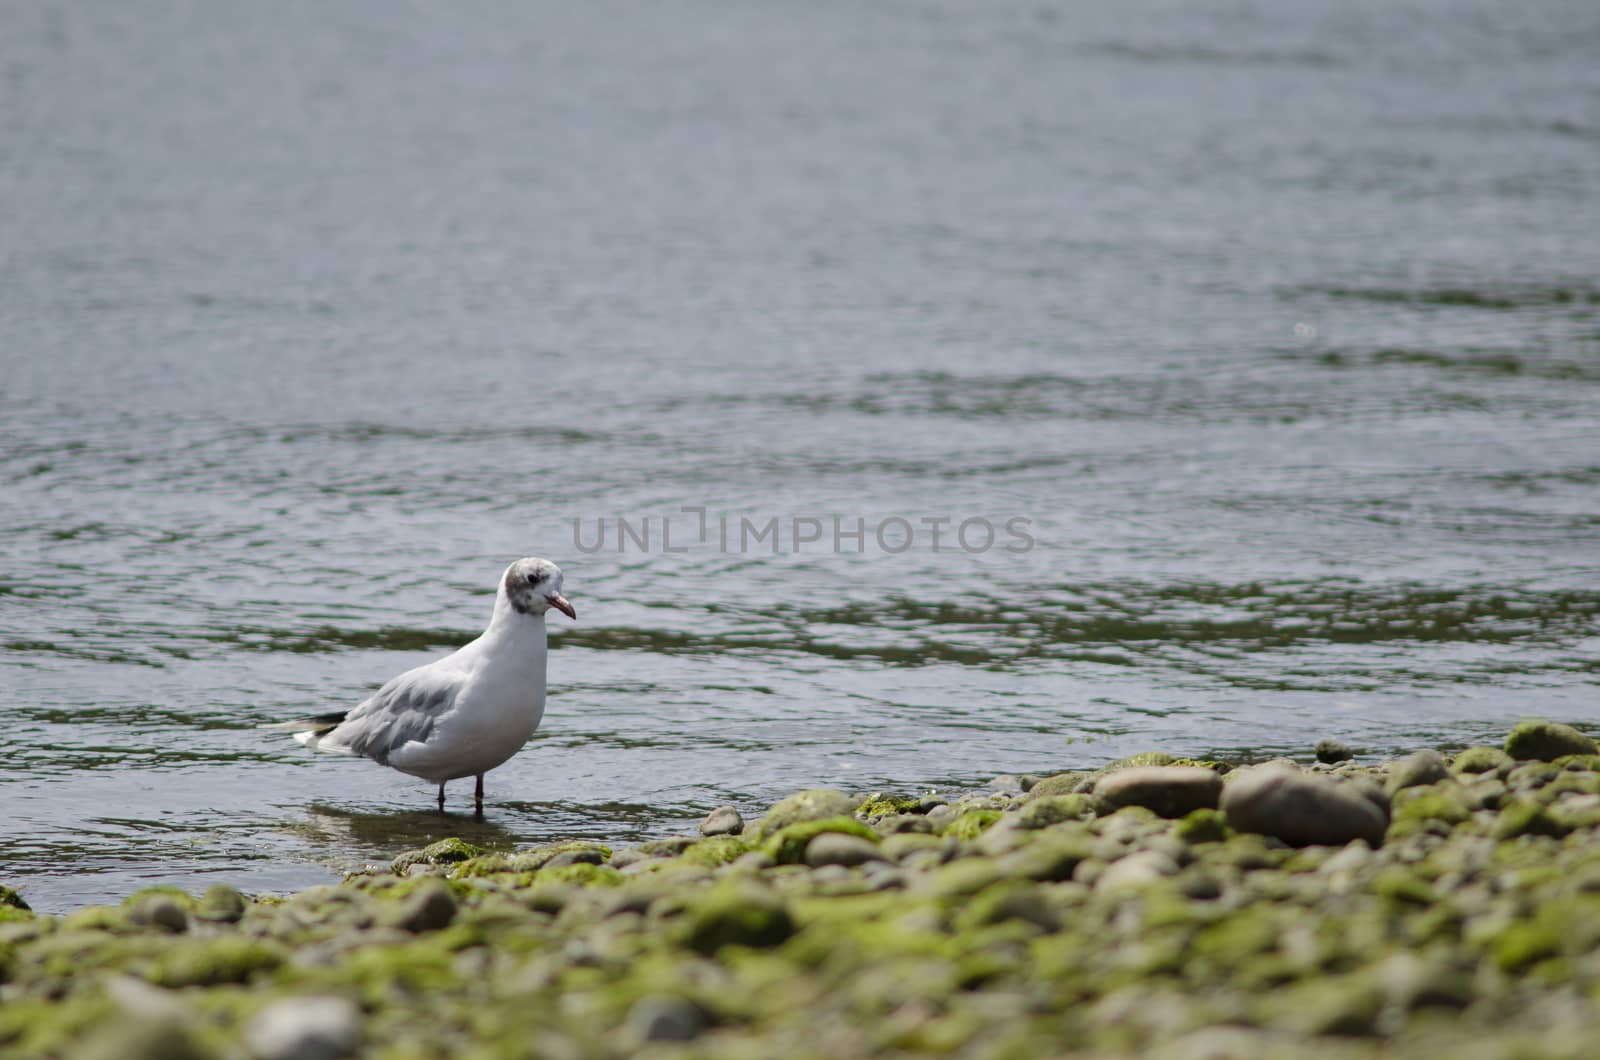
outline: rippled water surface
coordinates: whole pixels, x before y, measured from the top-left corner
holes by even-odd
[[[680,827],[723,801],[750,809],[799,786],[916,789],[1097,764],[1150,746],[1206,756],[1300,753],[1330,734],[1371,755],[1492,738],[1522,714],[1600,722],[1600,13],[1591,3],[819,3],[192,5],[151,1],[11,8],[0,50],[0,688],[5,692],[0,875],[42,910],[110,899],[146,881],[288,890],[451,833],[504,846],[575,834],[622,840]],[[314,757],[260,723],[351,705],[389,676],[462,644],[482,627],[499,570],[523,553],[559,561],[582,621],[555,625],[547,719],[528,749],[490,776],[488,820],[433,816],[428,785],[364,762]],[[982,517],[999,530],[987,551],[951,543],[959,522]],[[617,551],[616,517],[653,536]],[[794,519],[815,520],[822,539],[793,548]],[[740,518],[780,533],[740,548]]]

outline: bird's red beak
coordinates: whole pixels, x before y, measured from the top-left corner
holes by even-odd
[[[546,598],[551,605],[572,619],[576,620],[576,614],[575,610],[569,601],[560,593],[555,593],[547,596]]]

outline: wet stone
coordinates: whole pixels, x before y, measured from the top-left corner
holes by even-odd
[[[698,1006],[682,998],[653,996],[640,999],[631,1007],[626,1018],[626,1030],[631,1038],[639,1042],[691,1041],[708,1025],[705,1016]]]
[[[441,882],[430,881],[405,898],[386,920],[388,925],[416,933],[421,933],[438,930],[448,926],[453,920],[457,911],[457,902],[449,886]]]
[[[711,811],[699,824],[699,831],[704,836],[729,835],[737,835],[743,831],[745,823],[737,809],[732,806],[723,806]]]
[[[860,837],[839,833],[828,832],[817,835],[806,846],[804,856],[805,863],[813,867],[832,866],[854,867],[885,860],[874,842]]]
[[[1453,778],[1444,759],[1438,752],[1431,750],[1421,750],[1401,761],[1389,775],[1387,789],[1392,794],[1406,788],[1433,784]]]
[[[1335,764],[1353,759],[1354,755],[1352,750],[1342,741],[1331,738],[1325,738],[1317,743],[1314,750],[1316,761],[1326,764]]]
[[[1568,755],[1580,754],[1591,755],[1598,751],[1596,741],[1571,726],[1539,719],[1523,721],[1515,726],[1508,735],[1504,747],[1506,754],[1515,759],[1550,761]]]
[[[1166,818],[1178,818],[1198,809],[1208,809],[1217,807],[1223,788],[1222,777],[1212,769],[1188,766],[1146,766],[1126,768],[1103,777],[1095,785],[1094,796],[1102,811],[1108,812],[1128,806],[1142,806]]]
[[[234,888],[225,884],[214,884],[206,890],[194,912],[197,919],[221,923],[235,923],[242,918],[247,907],[247,902],[243,895]]]
[[[129,920],[133,923],[157,928],[174,933],[181,933],[187,931],[189,924],[189,916],[183,905],[174,898],[166,895],[152,895],[139,901],[129,913]]]
[[[286,999],[272,1003],[259,1013],[246,1025],[245,1038],[254,1056],[261,1060],[335,1060],[354,1055],[359,1044],[360,1028],[360,1012],[351,1001],[339,997],[304,997]]]
[[[1222,807],[1231,828],[1274,837],[1292,845],[1340,845],[1359,837],[1375,847],[1382,844],[1388,825],[1388,811],[1382,795],[1356,783],[1340,781],[1279,766],[1256,767],[1228,784],[1222,798]]]

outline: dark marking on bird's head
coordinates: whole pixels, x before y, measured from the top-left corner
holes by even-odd
[[[511,607],[519,614],[542,615],[554,605],[553,598],[565,599],[561,596],[563,577],[561,570],[549,560],[534,557],[517,560],[506,569],[502,582],[502,589]]]

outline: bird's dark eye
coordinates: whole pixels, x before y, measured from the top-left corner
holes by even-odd
[[[530,586],[537,584],[541,576],[536,572],[527,574],[527,581]]]

